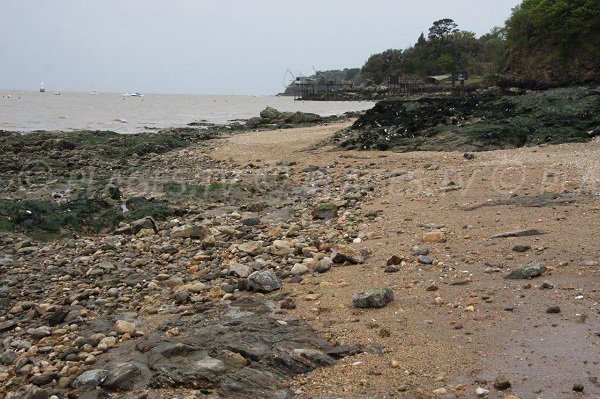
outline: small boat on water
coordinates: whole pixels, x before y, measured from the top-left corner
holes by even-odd
[[[97,95],[99,94],[95,91],[91,91],[87,94],[92,95]]]
[[[57,92],[59,91],[52,93],[55,95],[61,95],[61,92]]]
[[[40,86],[39,92],[40,91],[42,93],[44,93],[46,91],[45,88],[43,81]]]
[[[136,92],[132,93],[123,93],[122,96],[125,97],[143,97],[143,94]]]

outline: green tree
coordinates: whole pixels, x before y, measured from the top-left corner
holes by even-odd
[[[432,27],[430,27],[428,36],[429,40],[433,40],[434,41],[439,40],[443,40],[450,35],[458,31],[458,25],[451,19],[441,19],[434,22],[433,23]]]
[[[514,8],[511,16],[507,22],[507,39],[510,50],[514,52],[523,52],[542,46],[557,49],[564,57],[583,46],[596,53],[600,52],[600,1],[596,0],[524,0],[522,4]]]

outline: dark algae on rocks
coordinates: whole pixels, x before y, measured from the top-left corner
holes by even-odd
[[[514,148],[544,144],[555,144],[587,141],[600,133],[600,90],[596,88],[563,88],[522,94],[511,92],[500,93],[492,89],[463,98],[457,97],[427,97],[411,101],[395,100],[382,101],[357,120],[350,129],[337,134],[334,139],[341,147],[349,149],[367,149],[410,151],[420,150],[427,151],[479,151]]]

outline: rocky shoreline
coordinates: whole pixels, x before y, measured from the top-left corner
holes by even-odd
[[[353,122],[289,129],[283,121],[278,131],[249,129],[232,134],[199,128],[135,137],[88,132],[1,137],[1,151],[12,160],[1,168],[0,252],[0,394],[9,399],[182,398],[390,397],[422,398],[481,397],[524,398],[542,393],[558,398],[599,393],[597,362],[589,348],[596,346],[599,323],[597,280],[600,255],[594,241],[600,189],[597,171],[598,142],[465,154],[461,152],[411,153],[349,151],[322,144]],[[260,116],[276,127],[280,117]],[[42,157],[46,157],[42,169],[34,163]],[[553,345],[538,342],[539,333]]]
[[[217,161],[209,155],[219,139],[216,132],[188,130],[133,137],[96,132],[38,134],[2,137],[3,153],[13,160],[3,166],[3,219],[0,300],[0,331],[2,338],[0,377],[5,398],[83,397],[98,398],[111,391],[131,392],[137,398],[149,389],[185,388],[230,397],[286,397],[293,394],[287,387],[289,377],[335,363],[335,359],[359,352],[360,346],[335,346],[321,339],[308,325],[285,313],[296,305],[282,286],[301,282],[305,273],[325,273],[332,267],[355,262],[361,255],[347,245],[365,235],[353,226],[368,216],[359,214],[361,201],[374,193],[366,172],[309,168],[297,171],[285,160],[271,166]],[[48,158],[43,168],[26,168],[44,155]],[[290,171],[300,180],[312,186],[300,186],[290,181]]]

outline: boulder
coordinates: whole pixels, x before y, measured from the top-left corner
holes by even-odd
[[[361,253],[357,250],[348,246],[336,244],[332,247],[331,258],[334,263],[342,263],[346,261],[353,264],[359,264],[364,262],[364,258]]]
[[[274,291],[278,289],[282,286],[281,280],[277,277],[273,271],[269,270],[260,270],[252,273],[248,278],[248,287],[250,290],[267,293]]]
[[[176,226],[171,229],[171,237],[178,238],[190,238],[201,239],[206,237],[210,235],[210,231],[207,227],[200,225],[186,225],[182,226]]]
[[[281,112],[274,108],[269,106],[260,112],[260,117],[267,120],[272,121],[278,119],[280,119],[281,115]]]
[[[394,299],[394,295],[392,289],[388,287],[383,288],[371,288],[361,292],[356,293],[352,296],[352,300],[353,306],[360,308],[381,308]]]

